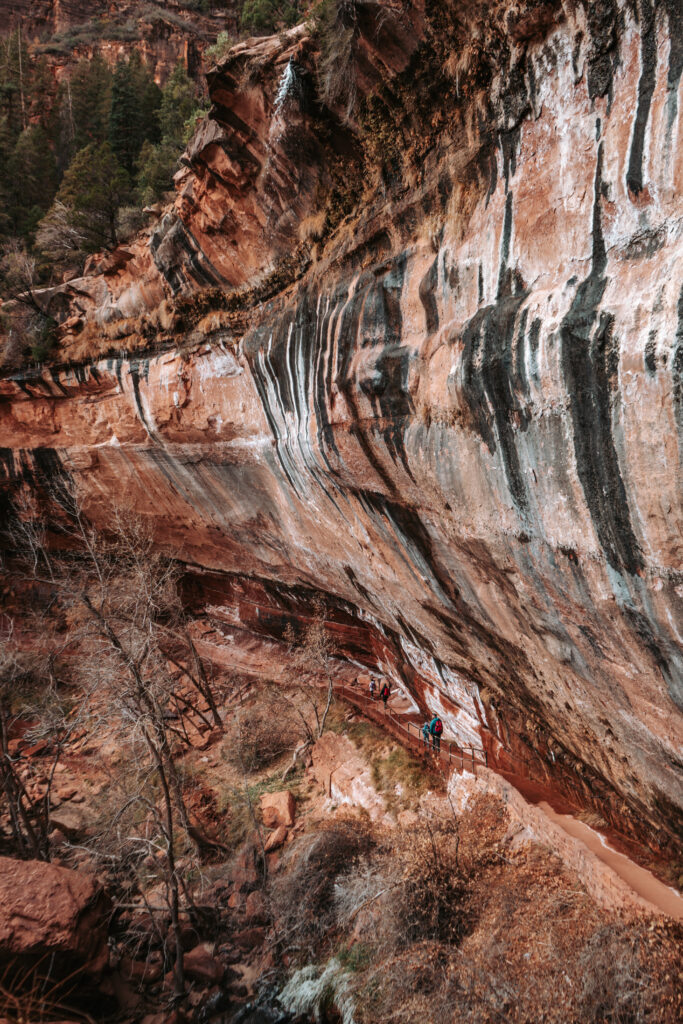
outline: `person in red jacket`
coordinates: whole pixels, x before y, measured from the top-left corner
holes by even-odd
[[[443,731],[443,724],[439,716],[435,713],[430,725],[430,730],[434,750],[438,753],[440,752],[440,745],[441,735]]]
[[[380,695],[383,701],[386,710],[387,702],[391,692],[389,684],[385,681],[382,686],[380,691]]]

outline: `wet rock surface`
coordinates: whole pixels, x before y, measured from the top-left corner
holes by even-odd
[[[304,28],[243,45],[211,75],[212,117],[189,148],[175,203],[150,236],[137,240],[125,265],[64,286],[109,359],[0,381],[0,472],[8,493],[25,483],[39,493],[67,476],[75,480],[92,518],[105,518],[105,498],[125,491],[139,512],[155,521],[160,545],[188,560],[187,603],[221,620],[229,652],[235,633],[281,641],[287,623],[306,621],[318,590],[328,596],[330,633],[340,654],[403,683],[423,713],[437,706],[449,731],[487,749],[491,762],[543,780],[655,849],[680,850],[683,797],[681,784],[683,579],[681,575],[682,325],[680,21],[676,4],[466,4],[457,23],[454,4],[409,4],[404,18],[362,34],[358,122],[343,122],[340,107],[317,108],[305,99],[317,56]],[[306,219],[323,211],[324,228],[301,241]],[[298,86],[275,108],[291,61]],[[500,44],[487,35],[486,20],[506,26]],[[462,44],[463,67],[451,68],[445,56]]]

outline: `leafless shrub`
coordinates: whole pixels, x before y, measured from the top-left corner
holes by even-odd
[[[85,260],[85,235],[83,231],[72,223],[69,210],[65,204],[56,199],[48,212],[41,222],[36,234],[36,244],[40,251],[56,263],[67,267],[81,269]]]
[[[16,315],[11,315],[8,311],[0,309],[0,369],[7,370],[19,368],[25,360],[25,331],[18,326]]]
[[[321,56],[318,69],[320,97],[328,107],[343,103],[347,117],[351,116],[356,100],[355,40],[358,32],[358,3],[354,0],[326,0],[319,13],[318,32],[321,50]]]
[[[35,257],[30,254],[21,240],[9,238],[0,251],[0,295],[5,301],[0,319],[0,366],[10,368],[21,366],[30,353],[35,362],[42,362],[50,353],[57,341],[56,331],[57,323],[48,311],[48,306],[38,285],[38,273]]]
[[[120,870],[144,860],[158,868],[163,880],[161,898],[167,906],[173,932],[175,996],[185,992],[180,913],[182,899],[191,899],[179,858],[184,843],[197,851],[209,842],[189,817],[176,758],[177,751],[188,739],[186,717],[199,716],[209,726],[209,712],[220,722],[208,679],[185,625],[179,598],[176,565],[157,551],[149,528],[124,509],[111,508],[107,535],[98,534],[84,516],[72,486],[64,479],[54,486],[53,500],[62,513],[54,524],[62,533],[66,549],[57,554],[45,543],[43,520],[28,506],[19,511],[10,540],[26,568],[27,576],[53,590],[68,624],[68,640],[78,648],[78,672],[92,696],[90,711],[96,725],[100,715],[103,728],[116,735],[127,756],[124,778],[130,785],[119,808],[91,846],[92,852]],[[175,650],[184,638],[186,645],[182,671],[194,688],[181,693],[169,665],[179,664]]]
[[[369,856],[362,859],[354,870],[337,878],[334,885],[334,901],[336,918],[339,926],[348,932],[361,934],[364,945],[370,944],[376,948],[380,947],[384,929],[384,916],[389,894],[398,884],[393,865],[380,859]]]
[[[505,816],[496,814],[490,798],[484,798],[442,834],[392,834],[392,845],[381,844],[352,875],[340,877],[334,888],[338,922],[362,952],[354,959],[362,968],[354,973],[353,988],[364,1024],[387,1019],[402,1024],[423,1018],[450,1020],[457,1006],[457,1019],[475,1024],[509,1020],[591,1024],[635,1024],[655,1020],[672,1024],[680,1019],[681,997],[676,987],[680,927],[672,922],[657,925],[618,918],[596,906],[551,857],[539,852],[512,861],[501,853],[500,838]]]
[[[36,258],[27,250],[24,242],[18,239],[10,239],[2,245],[0,252],[0,277],[2,284],[2,292],[5,298],[11,299],[37,312],[43,313],[44,309],[35,293],[37,281]]]
[[[342,878],[335,887],[335,900],[340,918],[348,923],[358,918],[358,927],[369,929],[385,955],[391,955],[403,947],[425,939],[456,944],[467,929],[467,877],[459,858],[459,839],[456,827],[450,823],[432,823],[426,820],[422,825],[392,834],[390,846],[383,847],[352,876]]]
[[[290,708],[297,718],[302,732],[303,739],[294,752],[293,759],[283,778],[293,770],[297,761],[314,742],[323,735],[332,704],[334,693],[331,661],[333,649],[326,627],[327,611],[322,597],[314,601],[313,616],[301,632],[297,633],[289,624],[286,630],[284,638],[288,645],[287,685],[296,699],[291,701]],[[320,686],[321,677],[326,685],[324,691]]]
[[[374,35],[379,35],[385,22],[400,17],[401,5],[390,0],[323,0],[316,13],[316,27],[321,53],[318,70],[318,87],[321,100],[329,106],[343,105],[346,118],[352,117],[357,97],[357,73],[358,41],[361,31],[361,20],[363,16],[367,26],[373,25]]]
[[[32,683],[33,668],[31,655],[21,650],[15,640],[12,623],[0,639],[0,790],[1,798],[0,805],[9,815],[15,848],[19,856],[46,859],[48,855],[47,824],[43,811],[29,796],[23,781],[18,758],[11,753],[9,743],[12,728],[24,711],[26,694]]]
[[[271,893],[274,915],[278,924],[278,938],[282,949],[296,952],[304,959],[317,959],[336,925],[335,894],[335,883],[340,876],[354,871],[363,855],[368,852],[373,843],[372,832],[367,822],[351,817],[340,817],[322,825],[319,831],[301,840],[288,858],[286,870],[281,871],[273,883]]]
[[[125,206],[118,211],[116,228],[118,237],[121,243],[126,243],[132,240],[142,229],[145,225],[146,220],[146,216],[142,210],[137,206]]]
[[[508,819],[504,806],[492,796],[483,796],[456,820],[428,820],[406,831],[373,832],[375,843],[349,856],[349,868],[334,854],[330,870],[321,871],[321,861],[315,859],[316,837],[308,837],[300,861],[294,846],[285,865],[286,876],[277,880],[276,899],[282,950],[321,964],[332,952],[341,966],[355,1004],[354,1017],[364,1024],[411,1024],[416,1020],[456,1020],[474,1024],[511,1021],[589,1024],[678,1024],[682,1004],[677,974],[681,933],[679,924],[623,920],[595,906],[578,884],[551,856],[536,848],[516,858],[504,845]]]
[[[233,718],[231,729],[224,746],[226,758],[231,764],[241,770],[252,772],[265,768],[279,760],[294,747],[299,734],[292,709],[277,695],[270,701],[260,700],[256,705],[246,708]]]
[[[602,918],[604,923],[590,929],[587,939],[574,919],[568,922],[574,933],[569,950],[534,964],[523,962],[506,934],[488,934],[483,945],[458,958],[457,969],[448,975],[452,1001],[456,1001],[463,1019],[474,1024],[487,1024],[492,1019],[507,1021],[510,1008],[515,1007],[518,1020],[546,1020],[562,1024],[567,1020],[588,1024],[642,1024],[650,1021],[673,1022],[678,1020],[680,1007],[672,993],[669,978],[664,985],[657,981],[657,973],[647,961],[642,933],[637,925]],[[541,947],[549,941],[546,933],[539,933],[535,940]]]
[[[0,806],[9,816],[12,852],[21,858],[50,859],[51,853],[49,840],[52,785],[61,755],[72,734],[82,725],[84,709],[72,706],[66,698],[55,672],[55,665],[61,646],[37,613],[33,616],[31,643],[17,641],[13,619],[7,615],[0,631]],[[39,796],[29,796],[29,781],[32,766],[23,758],[20,751],[12,750],[10,740],[20,722],[23,729],[23,740],[30,744],[42,742],[46,748],[40,769],[43,791]]]
[[[615,1024],[631,1024],[652,1019],[653,1000],[652,981],[641,959],[642,947],[641,938],[635,930],[608,923],[594,933],[582,949],[578,960],[579,976],[581,986],[578,997],[577,1017],[588,1024],[609,1021]]]

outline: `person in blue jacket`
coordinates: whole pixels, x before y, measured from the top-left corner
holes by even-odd
[[[423,724],[422,730],[422,735],[425,746],[429,747],[430,739],[429,741],[430,733],[430,724],[428,721]]]
[[[434,716],[429,724],[429,730],[432,737],[432,741],[433,747],[436,752],[440,752],[440,745],[441,735],[443,731],[443,723],[439,717],[435,712]]]

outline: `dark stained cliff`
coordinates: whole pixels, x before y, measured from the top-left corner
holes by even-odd
[[[316,592],[325,594],[339,650],[360,664],[377,665],[406,686],[422,709],[440,708],[449,731],[485,742],[493,762],[548,782],[644,842],[679,853],[683,822],[683,487],[682,25],[677,3],[568,2],[415,3],[354,6],[342,81],[326,79],[324,57],[336,45],[300,27],[278,37],[243,43],[208,77],[213,110],[187,149],[173,207],[121,257],[55,294],[64,357],[76,365],[0,381],[0,469],[8,495],[23,483],[41,492],[64,473],[74,478],[94,519],[121,493],[156,524],[160,543],[188,563],[187,601],[237,629],[281,637],[288,622],[309,615]]]

